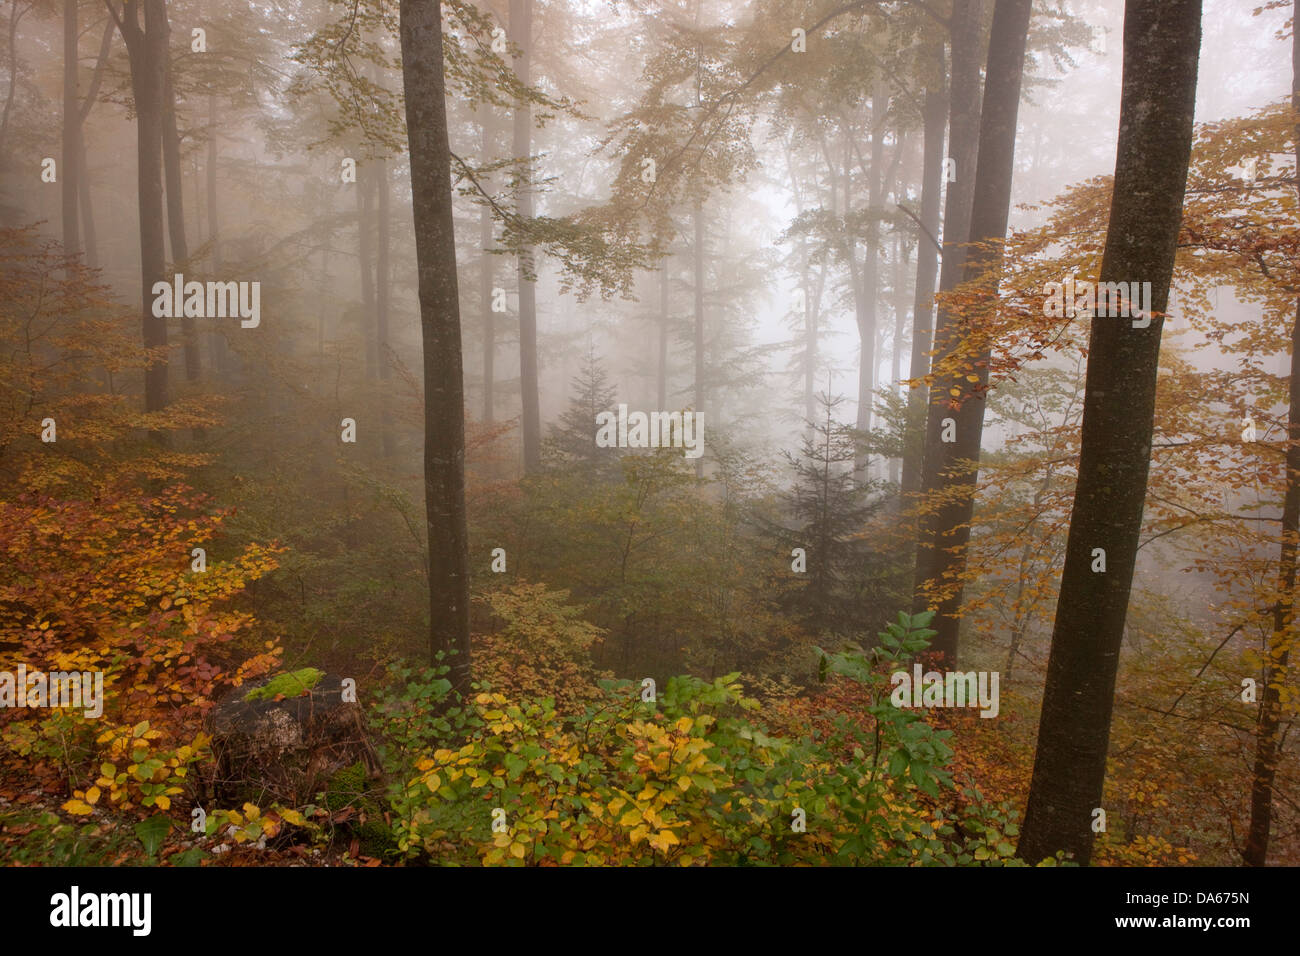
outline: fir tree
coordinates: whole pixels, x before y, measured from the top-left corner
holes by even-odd
[[[575,465],[592,474],[609,473],[615,469],[618,458],[618,449],[599,447],[596,442],[597,426],[596,419],[599,412],[616,411],[616,389],[608,382],[608,374],[594,348],[589,348],[586,364],[580,373],[572,380],[573,393],[569,406],[557,424],[552,425],[546,444],[546,458],[554,465]]]

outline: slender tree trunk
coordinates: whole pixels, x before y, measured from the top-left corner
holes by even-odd
[[[361,332],[364,343],[367,380],[373,382],[378,376],[378,359],[375,336],[371,332],[376,312],[376,298],[372,265],[374,253],[371,225],[373,204],[370,192],[371,188],[370,161],[364,161],[358,171],[357,194],[358,240],[361,296],[362,300]]]
[[[87,266],[95,270],[99,267],[97,240],[89,185],[84,132],[85,122],[97,100],[98,92],[109,56],[114,32],[114,20],[111,16],[106,20],[89,89],[85,98],[77,106],[76,129],[77,202],[80,216],[81,245]]]
[[[150,349],[166,349],[168,342],[167,318],[153,316],[153,285],[165,279],[162,143],[164,78],[168,51],[165,0],[125,0],[119,25],[130,61],[132,90],[137,118],[138,203],[141,264],[143,345]],[[162,410],[168,403],[168,363],[164,352],[163,357],[152,362],[145,371],[145,411],[152,412]],[[150,431],[154,441],[163,441],[162,433]],[[143,10],[144,28],[140,24],[140,6]]]
[[[919,380],[929,373],[935,286],[938,270],[938,248],[935,244],[939,227],[940,197],[943,179],[943,152],[948,104],[944,81],[946,66],[942,43],[936,45],[937,76],[927,87],[923,109],[923,161],[920,220],[923,234],[918,237],[918,254],[913,311],[913,326],[909,375],[912,380]],[[919,491],[927,409],[929,405],[929,387],[922,383],[911,388],[908,393],[905,442],[902,475],[902,492],[906,497]]]
[[[78,89],[78,0],[63,0],[63,97],[61,170],[62,230],[64,252],[72,258],[81,254],[78,223],[78,209],[81,174],[81,125]]]
[[[1072,852],[1081,865],[1091,861],[1093,809],[1101,808],[1116,675],[1141,526],[1150,457],[1160,339],[1180,226],[1192,137],[1201,19],[1201,0],[1128,0],[1125,13],[1123,71],[1115,181],[1099,282],[1150,281],[1152,286],[1150,327],[1133,329],[1129,320],[1098,318],[1091,323],[1078,476],[1053,634],[1032,779],[1018,855],[1034,862],[1061,850]],[[1105,550],[1106,572],[1092,572],[1095,548]]]
[[[192,184],[193,207],[195,211],[196,234],[201,237],[206,234],[205,219],[205,211],[201,194],[200,196],[201,184],[199,161],[197,153],[192,153],[189,174],[189,179]]]
[[[206,189],[208,213],[208,239],[210,244],[214,271],[220,272],[222,267],[219,240],[219,211],[217,181],[217,164],[218,158],[216,98],[214,94],[208,94],[208,137],[206,167]]]
[[[943,221],[943,249],[940,272],[940,291],[948,292],[958,284],[965,260],[978,149],[980,112],[979,103],[980,0],[954,0],[950,22],[951,76],[948,99],[949,125],[948,158],[954,162],[955,181],[948,182]],[[917,556],[914,580],[913,612],[925,611],[929,604],[923,585],[940,573],[943,554],[937,553],[934,541],[940,525],[936,514],[922,514],[918,523]],[[937,390],[930,391],[921,464],[920,489],[925,494],[937,487],[943,414],[935,406]],[[948,310],[939,308],[932,344],[943,348],[953,320]],[[955,645],[945,648],[937,639],[930,648],[944,656],[955,655]]]
[[[98,269],[100,264],[98,255],[97,236],[89,183],[88,169],[86,160],[84,138],[80,145],[80,153],[77,160],[79,168],[78,187],[81,224],[83,236],[84,256],[86,265],[93,269]]]
[[[493,227],[490,207],[483,204],[480,208],[480,247],[482,251],[480,269],[480,294],[481,310],[484,326],[483,367],[483,421],[490,424],[494,421],[495,361],[496,342],[495,333],[495,316],[492,310],[493,269],[494,257],[490,251],[493,244]],[[491,108],[483,105],[481,119],[481,148],[483,161],[490,161],[494,147],[493,140],[492,115],[487,111]]]
[[[525,472],[534,472],[540,465],[540,407],[537,344],[537,323],[533,252],[530,247],[521,252],[518,265],[520,344],[520,374],[522,401],[522,432]],[[509,0],[511,40],[520,48],[522,55],[515,60],[515,71],[522,83],[529,84],[532,37],[532,0]],[[531,108],[527,103],[516,107],[513,118],[513,150],[516,160],[526,161],[531,158]],[[527,185],[519,192],[518,211],[522,218],[531,219],[534,214],[533,188]],[[526,173],[531,179],[532,171],[529,165]]]
[[[704,415],[706,398],[705,379],[705,319],[704,296],[705,274],[705,231],[702,202],[696,201],[693,214],[694,236],[693,251],[694,281],[694,411],[699,415]],[[696,477],[703,477],[703,456],[695,458]]]
[[[439,653],[450,655],[451,681],[460,694],[468,693],[471,676],[469,618],[468,540],[464,488],[464,395],[449,143],[445,101],[440,0],[400,0],[400,30],[405,103],[411,170],[414,227],[423,348],[425,407],[425,443],[424,456],[430,600],[430,655],[435,662]]]
[[[35,6],[34,2],[23,9],[19,8],[18,0],[11,0],[8,27],[7,50],[10,70],[8,88],[4,107],[0,114],[0,155],[5,155],[5,144],[17,88],[17,79],[19,67],[16,40],[17,27],[21,18]]]
[[[940,439],[945,418],[955,420],[955,441],[932,441],[926,448],[926,493],[937,493],[941,503],[930,525],[929,578],[945,587],[933,625],[937,633],[930,648],[952,663],[956,662],[966,554],[972,520],[988,375],[988,349],[971,359],[978,382],[972,389],[966,376],[971,368],[935,379],[936,392],[945,399],[930,406],[927,432]],[[961,282],[979,282],[991,309],[995,307],[1002,252],[982,244],[1003,242],[1008,219],[1014,163],[1015,134],[1031,5],[1030,0],[996,0],[989,50],[969,234],[973,246],[964,257]],[[948,313],[939,343],[944,355],[956,351],[980,321]],[[961,393],[959,400],[951,399],[954,388]]]
[[[895,323],[891,356],[891,382],[896,394],[901,376],[901,366],[907,315],[908,293],[906,278],[910,250],[901,233],[896,243],[895,268],[893,283]],[[894,484],[900,484],[901,458],[892,458],[889,464],[889,481]]]
[[[222,250],[219,229],[220,216],[217,175],[218,165],[217,96],[210,93],[208,97],[208,136],[205,166],[206,192],[206,204],[208,209],[207,238],[210,247],[211,263],[211,272],[219,276],[223,269]],[[223,374],[229,369],[229,360],[226,341],[221,329],[213,329],[210,334],[212,363],[219,374]]]
[[[390,274],[390,187],[386,157],[376,161],[377,217],[376,298],[376,345],[380,383],[381,431],[382,451],[385,458],[392,458],[396,451],[392,425],[390,403],[389,323],[391,279]]]
[[[1278,600],[1273,610],[1273,628],[1264,665],[1262,696],[1256,724],[1256,749],[1251,796],[1251,813],[1243,859],[1249,866],[1264,866],[1270,839],[1273,789],[1280,749],[1279,733],[1282,702],[1281,694],[1294,638],[1294,598],[1297,574],[1297,548],[1300,544],[1300,306],[1298,302],[1293,328],[1291,348],[1292,363],[1289,386],[1288,445],[1286,456],[1286,480],[1278,577]],[[1300,113],[1300,0],[1296,0],[1293,7],[1292,92],[1292,110]],[[1300,124],[1293,131],[1296,161],[1300,165]]]
[[[166,185],[165,190],[168,227],[174,266],[177,272],[189,272],[189,253],[184,221],[183,184],[179,132],[170,51],[168,49],[164,72],[163,111],[163,133],[162,144]],[[189,382],[197,381],[201,373],[201,361],[198,337],[193,317],[183,316],[181,320],[186,377]]]
[[[879,193],[883,162],[882,140],[885,122],[876,115],[882,113],[881,94],[877,91],[872,100],[872,139],[870,164],[867,171],[866,200],[869,215],[863,263],[859,271],[853,254],[854,244],[849,245],[855,296],[855,315],[860,341],[860,357],[856,427],[863,435],[870,431],[876,373],[876,342],[879,235],[878,224],[870,216]],[[851,209],[851,159],[852,137],[846,137],[845,178],[845,208],[847,217]],[[864,447],[860,446],[854,465],[855,479],[861,481],[867,477],[869,455]]]
[[[666,256],[660,263],[659,276],[659,288],[660,300],[658,329],[656,382],[657,390],[657,409],[667,410],[667,362],[668,356],[670,288],[669,277],[669,260]]]

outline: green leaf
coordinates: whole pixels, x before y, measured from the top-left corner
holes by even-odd
[[[154,857],[171,829],[172,825],[171,821],[165,814],[157,814],[133,825],[134,833],[142,843],[148,856]]]

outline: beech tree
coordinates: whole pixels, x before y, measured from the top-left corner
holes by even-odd
[[[525,245],[518,250],[518,289],[520,348],[520,373],[522,404],[522,432],[525,472],[535,471],[540,463],[541,436],[537,346],[536,282],[534,254],[531,246]],[[530,101],[523,100],[515,106],[513,117],[513,150],[515,161],[521,163],[517,208],[519,218],[525,222],[533,217],[533,191],[530,183],[533,173],[530,162],[532,110]],[[520,87],[526,87],[530,81],[532,34],[532,0],[510,0],[510,38],[519,50],[514,62]]]
[[[1049,661],[1034,767],[1017,855],[1036,861],[1064,849],[1083,865],[1091,860],[1094,810],[1101,807],[1116,675],[1140,533],[1149,467],[1160,341],[1177,244],[1191,148],[1201,21],[1201,0],[1128,0],[1125,10],[1123,76],[1115,182],[1099,282],[1151,282],[1150,325],[1135,329],[1130,322],[1095,317],[1090,334],[1079,468]],[[1093,572],[1095,547],[1105,550],[1105,573]]]
[[[961,253],[950,247],[942,269],[947,280],[956,284],[952,274],[959,268],[962,282],[980,283],[987,297],[996,302],[1000,246],[1006,231],[1011,192],[1017,116],[1031,8],[1030,0],[999,0],[995,7],[988,57],[986,85],[981,113],[972,206],[968,229],[973,248]],[[950,579],[963,565],[974,504],[973,494],[983,426],[984,400],[988,379],[988,348],[964,377],[937,377],[928,416],[922,478],[923,491],[940,499],[936,510],[923,513],[916,571],[917,605],[926,603],[925,584]],[[930,648],[951,662],[956,660],[961,590],[959,583],[940,599],[934,624],[937,634]],[[953,348],[951,339],[969,337],[971,324],[949,308],[940,310],[934,341],[940,354]],[[944,422],[951,418],[955,424],[955,441],[944,441]]]
[[[399,9],[403,84],[411,171],[425,399],[424,481],[429,575],[429,650],[433,659],[441,652],[449,655],[453,686],[462,693],[469,691],[470,663],[468,547],[464,479],[465,432],[460,320],[452,208],[451,161],[447,125],[443,65],[442,6],[440,0],[401,0]]]
[[[1269,846],[1273,803],[1273,789],[1281,747],[1280,730],[1283,686],[1294,638],[1294,596],[1297,574],[1297,553],[1300,548],[1300,290],[1297,290],[1297,303],[1291,338],[1291,356],[1285,464],[1286,478],[1278,572],[1278,597],[1273,607],[1273,627],[1267,649],[1261,702],[1256,731],[1256,749],[1252,781],[1250,823],[1243,855],[1244,862],[1253,866],[1264,866]],[[1294,0],[1292,23],[1292,78],[1291,105],[1298,121],[1293,128],[1296,169],[1300,171],[1300,0]]]
[[[120,13],[111,0],[105,1],[128,50],[137,127],[137,167],[143,342],[146,348],[161,350],[145,370],[145,411],[152,412],[164,409],[168,400],[168,367],[165,350],[168,343],[167,319],[152,315],[153,285],[165,278],[162,146],[165,79],[168,55],[168,30],[165,0],[123,0]],[[143,27],[141,23],[141,5],[143,9]]]

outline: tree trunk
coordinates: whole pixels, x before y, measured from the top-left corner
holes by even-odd
[[[423,349],[425,408],[424,476],[427,524],[430,612],[430,656],[435,662],[440,653],[450,655],[451,683],[462,694],[468,694],[471,676],[470,657],[468,548],[464,478],[464,395],[449,143],[445,101],[440,0],[399,0],[403,80],[411,170],[413,214]]]
[[[390,260],[390,203],[387,158],[381,158],[376,162],[377,218],[376,297],[376,346],[380,389],[380,420],[382,451],[385,458],[392,458],[396,451],[391,418],[389,384],[390,379],[389,346]]]
[[[669,326],[669,302],[670,290],[668,256],[660,262],[659,277],[660,307],[659,312],[656,383],[657,387],[657,409],[667,411],[667,369]]]
[[[945,597],[937,603],[938,612],[932,624],[937,633],[930,648],[951,663],[956,663],[967,546],[969,541],[977,473],[968,463],[978,464],[988,376],[988,349],[973,361],[978,382],[972,390],[964,374],[949,374],[935,380],[935,393],[941,398],[929,406],[924,489],[928,496],[936,493],[942,504],[928,522],[927,578],[945,587]],[[1030,0],[997,0],[994,12],[981,117],[969,234],[971,243],[1000,243],[1005,237],[1010,202],[1017,118],[1031,5]],[[959,282],[981,281],[981,291],[995,303],[1002,252],[974,244],[964,256]],[[949,355],[971,334],[970,321],[944,311],[937,337],[941,352]],[[943,420],[955,419],[955,441],[942,442]],[[952,389],[962,391],[960,408],[952,408]]]
[[[219,275],[223,267],[219,234],[219,210],[217,180],[218,149],[216,97],[210,93],[208,97],[208,137],[206,163],[206,202],[208,209],[208,229],[207,236],[211,251],[212,273]],[[212,349],[211,353],[213,365],[219,373],[224,373],[228,366],[225,337],[220,330],[214,329],[211,333]]]
[[[954,0],[950,24],[951,48],[951,73],[949,89],[949,157],[955,164],[955,181],[948,183],[944,211],[939,291],[948,292],[959,283],[965,259],[979,143],[980,101],[979,76],[980,0]],[[924,585],[940,572],[943,555],[936,552],[934,541],[939,527],[937,514],[922,514],[918,523],[913,613],[928,609]],[[926,494],[938,486],[942,417],[934,405],[937,390],[930,390],[926,412],[926,428],[921,459],[920,490]],[[947,309],[939,308],[932,343],[942,349],[953,320]],[[939,634],[930,648],[944,657],[955,657],[955,646],[944,647],[945,635]]]
[[[533,250],[526,247],[520,254],[518,267],[520,346],[520,376],[522,409],[522,432],[525,473],[534,471],[540,466],[540,402],[539,397],[535,282],[530,276],[534,273]],[[521,49],[521,55],[515,61],[516,74],[522,83],[529,84],[532,37],[532,0],[510,0],[509,8],[511,40]],[[531,156],[531,108],[527,103],[515,107],[513,118],[513,151],[516,161],[527,161]],[[534,216],[533,190],[526,184],[520,191],[518,199],[518,213],[525,220]],[[531,179],[531,166],[526,166],[526,175]]]
[[[174,269],[182,273],[189,271],[189,253],[184,221],[183,188],[179,133],[170,53],[168,49],[164,72],[162,145],[166,185],[165,190],[168,226]],[[191,383],[200,377],[201,365],[198,339],[193,317],[183,316],[181,320],[186,377]]]
[[[81,238],[87,266],[96,270],[99,266],[96,231],[90,192],[84,135],[84,124],[96,101],[111,48],[114,25],[113,16],[106,20],[89,89],[85,98],[78,107],[77,126],[77,165],[78,199],[81,223]]]
[[[901,371],[902,353],[906,328],[908,297],[906,285],[906,275],[910,251],[901,232],[896,242],[895,268],[893,281],[895,322],[891,355],[890,383],[896,395],[898,393]],[[889,481],[894,484],[900,484],[901,458],[891,458],[889,465]],[[927,241],[922,236],[920,242]]]
[[[81,253],[78,221],[78,209],[81,173],[81,128],[77,73],[78,59],[78,0],[63,0],[63,52],[64,60],[61,171],[62,240],[65,254],[74,258]]]
[[[1256,724],[1256,751],[1252,784],[1250,822],[1242,858],[1247,865],[1261,866],[1265,864],[1270,837],[1273,789],[1280,749],[1281,688],[1286,672],[1293,640],[1294,595],[1297,573],[1297,548],[1300,543],[1300,306],[1298,302],[1291,343],[1292,362],[1289,386],[1288,445],[1286,456],[1286,487],[1282,519],[1282,534],[1278,578],[1279,599],[1273,610],[1274,622],[1264,667],[1262,697]],[[1292,110],[1300,113],[1300,0],[1296,0],[1293,7],[1292,92]],[[1300,124],[1293,132],[1296,160],[1300,164]]]
[[[493,244],[493,227],[490,207],[485,204],[480,207],[480,247],[482,251],[480,269],[480,291],[481,309],[484,326],[483,367],[483,422],[490,424],[494,421],[495,359],[496,342],[495,337],[495,320],[492,307],[493,271],[494,257],[490,251]],[[490,108],[486,105],[481,108],[481,142],[482,160],[487,163],[492,158],[493,142]]]
[[[937,78],[927,86],[923,109],[923,159],[920,220],[923,234],[918,237],[916,280],[913,309],[913,324],[909,378],[919,380],[929,373],[935,286],[938,270],[938,248],[935,244],[939,227],[940,195],[942,188],[945,123],[948,106],[944,80],[946,65],[942,44],[936,44]],[[919,490],[927,411],[929,404],[929,388],[923,382],[908,391],[902,482],[903,496],[913,495]]]
[[[96,228],[90,191],[85,151],[84,139],[80,144],[78,186],[81,226],[83,235],[84,257],[87,266],[93,269],[99,269],[99,263]]]
[[[1191,143],[1200,34],[1201,0],[1128,0],[1125,13],[1123,75],[1115,181],[1099,281],[1151,281],[1153,317],[1148,328],[1133,328],[1128,320],[1093,319],[1090,335],[1079,468],[1049,661],[1033,774],[1018,855],[1035,862],[1060,850],[1071,851],[1081,865],[1091,860],[1093,811],[1101,806],[1116,674],[1140,532],[1149,465],[1160,340],[1180,225]],[[1106,572],[1092,572],[1094,548],[1105,550]]]
[[[705,313],[704,306],[705,260],[704,246],[705,238],[702,203],[696,201],[693,214],[694,236],[693,250],[694,284],[694,410],[697,415],[704,415],[706,397],[705,386]],[[703,477],[703,456],[695,458],[696,477]]]
[[[119,25],[130,61],[132,91],[137,118],[138,207],[141,262],[143,345],[151,349],[166,349],[168,342],[167,318],[153,317],[153,284],[165,280],[164,227],[162,180],[162,124],[164,81],[168,51],[165,0],[125,0]],[[150,413],[163,409],[168,403],[168,364],[165,356],[149,364],[145,372],[145,410]],[[161,432],[150,431],[154,441],[163,441]],[[142,30],[139,15],[143,3],[144,25]]]
[[[370,193],[371,179],[369,161],[363,161],[358,171],[357,196],[358,240],[361,296],[362,300],[361,331],[364,343],[367,380],[373,382],[378,376],[378,358],[375,337],[372,333],[372,324],[375,320],[376,308],[374,278],[372,267],[374,252],[371,230],[371,223],[373,204]]]

